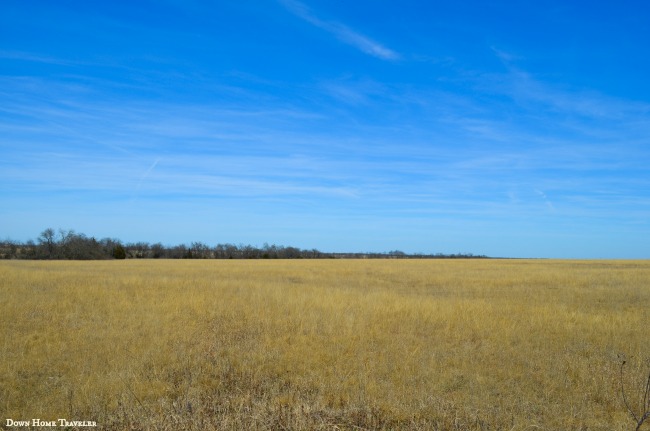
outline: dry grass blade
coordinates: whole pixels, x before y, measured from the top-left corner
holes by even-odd
[[[5,419],[92,420],[103,430],[236,430],[240,429],[439,430],[628,430],[631,409],[639,423],[649,424],[650,376],[641,397],[646,413],[640,413],[625,384],[625,409],[621,409],[618,352],[625,351],[635,358],[650,357],[645,324],[650,320],[650,310],[639,310],[638,303],[650,303],[650,261],[449,260],[135,261],[96,262],[0,261],[0,413]],[[631,359],[624,368],[626,379],[643,368]]]

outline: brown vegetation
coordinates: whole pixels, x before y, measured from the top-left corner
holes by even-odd
[[[95,420],[99,429],[198,429],[313,429],[568,430],[628,430],[634,428],[621,397],[620,354],[626,354],[625,389],[634,394],[645,381],[650,353],[647,324],[650,319],[650,261],[418,260],[134,261],[0,261],[0,419]]]

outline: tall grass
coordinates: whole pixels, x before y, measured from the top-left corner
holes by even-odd
[[[626,387],[633,391],[647,373],[650,350],[650,261],[416,260],[220,261],[149,261],[49,262],[9,261],[0,264],[0,419],[61,418],[96,421],[100,429],[394,429],[521,430],[537,428],[549,430],[628,430],[632,424],[620,398],[620,354],[626,355]]]

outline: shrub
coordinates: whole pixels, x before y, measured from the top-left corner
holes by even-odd
[[[126,259],[126,251],[122,245],[118,244],[113,248],[113,252],[112,254],[115,259]]]

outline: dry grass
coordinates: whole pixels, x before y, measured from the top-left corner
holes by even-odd
[[[190,430],[279,429],[602,430],[634,429],[620,398],[619,354],[627,355],[626,384],[631,395],[649,369],[650,261],[393,260],[247,261],[150,261],[48,262],[10,261],[0,263],[0,419],[53,419],[96,420],[99,429],[185,429]]]

